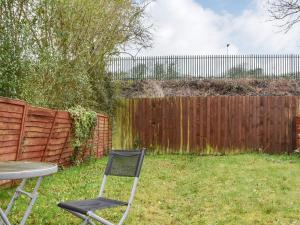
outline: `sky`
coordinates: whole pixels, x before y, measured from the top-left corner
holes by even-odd
[[[244,10],[253,7],[253,6],[254,1],[248,0],[196,0],[195,2],[199,4],[203,7],[205,8],[209,8],[219,13],[226,12],[236,15],[240,14]]]
[[[139,52],[139,56],[144,55],[148,56],[159,55],[179,55],[226,54],[227,50],[226,45],[230,43],[229,54],[294,54],[299,52],[300,48],[300,24],[287,33],[281,32],[277,21],[271,21],[266,9],[265,0],[156,0],[147,8],[148,19],[153,25],[153,47]]]

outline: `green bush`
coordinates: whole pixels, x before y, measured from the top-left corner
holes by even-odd
[[[89,141],[93,134],[94,128],[96,127],[97,121],[97,116],[96,112],[88,110],[80,106],[75,106],[77,107],[70,108],[68,111],[73,121],[72,126],[72,139],[71,144],[74,149],[74,152],[71,158],[72,162],[75,164],[77,164],[83,161],[84,152],[85,148],[92,148],[92,146],[89,146]]]

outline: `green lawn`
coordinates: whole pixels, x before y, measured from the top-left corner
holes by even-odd
[[[131,211],[125,224],[135,225],[202,224],[234,224],[238,225],[249,224],[300,224],[300,156],[273,156],[262,154],[246,154],[244,155],[218,156],[207,156],[203,157],[180,155],[152,155],[146,156],[136,197]],[[107,158],[96,161],[92,161],[81,166],[66,169],[53,176],[46,178],[41,186],[39,199],[27,224],[79,224],[80,221],[56,206],[59,201],[64,200],[91,198],[97,195],[100,183]],[[108,196],[122,199],[126,199],[129,192],[129,183],[123,179],[119,181],[114,178],[110,180],[107,191],[114,190]],[[0,190],[0,205],[3,209],[6,205],[13,190]],[[118,210],[102,211],[102,216],[115,221],[118,217]],[[21,214],[14,211],[15,215],[12,220],[15,224]],[[23,208],[25,199],[21,199],[17,206]]]

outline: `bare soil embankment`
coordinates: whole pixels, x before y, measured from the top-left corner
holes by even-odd
[[[230,96],[237,95],[246,96],[244,95],[255,96],[277,96],[300,95],[300,81],[292,79],[265,80],[247,79],[238,79],[234,80],[230,79],[222,80],[211,80],[188,80],[160,81],[150,80],[127,82],[122,83],[121,93],[122,97],[127,98],[161,97],[184,96],[214,96],[225,95]]]

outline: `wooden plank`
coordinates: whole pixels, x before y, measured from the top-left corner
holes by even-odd
[[[28,146],[41,145],[45,145],[47,142],[48,138],[31,138],[25,137],[24,140],[24,146]]]
[[[0,103],[6,103],[12,105],[13,105],[23,106],[27,103],[21,100],[15,99],[14,99],[3,97],[0,98]]]
[[[253,126],[254,128],[253,121],[253,107],[254,109],[253,100],[253,96],[249,96],[248,102],[249,106],[248,117],[248,124],[247,141],[247,148],[250,150],[254,149],[253,148]]]
[[[241,150],[244,151],[246,150],[246,132],[246,125],[247,121],[246,112],[246,96],[240,96],[240,98],[241,114],[240,120],[241,124],[240,142]]]
[[[22,153],[22,159],[28,159],[37,158],[41,158],[43,154],[43,151],[37,151],[35,152],[26,152]]]
[[[71,131],[65,131],[61,132],[58,132],[52,133],[52,139],[64,138],[68,136],[70,132]]]
[[[18,141],[14,140],[15,141],[6,141],[0,142],[0,147],[5,147],[14,146],[18,146]]]
[[[207,97],[206,108],[207,106],[207,113],[206,117],[207,119],[206,126],[207,124],[206,131],[206,146],[211,145],[211,138],[210,134],[211,128],[210,129],[211,124],[210,123],[212,114],[211,113],[211,97]]]
[[[196,124],[199,135],[197,137],[197,144],[198,152],[196,153],[201,153],[203,149],[203,97],[198,97],[197,100],[197,120]]]
[[[271,119],[272,111],[271,109],[272,101],[271,99],[267,97],[266,100],[265,111],[264,120],[263,135],[264,149],[271,149],[270,143],[271,133]]]
[[[210,135],[211,139],[210,141],[214,151],[218,148],[217,144],[218,140],[217,136],[218,132],[218,127],[219,129],[217,114],[218,101],[218,97],[216,96],[212,96],[211,99],[212,106],[211,107],[211,115],[212,113],[210,124],[211,124],[210,129]]]
[[[222,108],[222,103],[223,97],[219,96],[221,97],[216,97],[217,103],[217,109],[215,113],[216,113],[217,119],[216,117],[217,124],[215,130],[216,128],[216,133],[217,137],[216,139],[217,141],[216,146],[219,152],[221,152],[223,147],[222,144],[222,140],[221,133],[223,125],[222,116],[223,113]]]
[[[9,135],[13,135],[18,134],[21,132],[18,130],[0,130],[0,135],[4,135],[2,136]]]
[[[233,108],[233,98],[234,97],[230,96],[228,98],[228,126],[229,124],[227,132],[228,138],[228,146],[230,150],[233,148],[233,143],[234,135],[233,133],[235,128],[233,124],[234,121],[233,116],[235,112],[233,110],[234,106]]]
[[[21,124],[19,123],[14,123],[0,122],[0,130],[20,130],[21,128]]]
[[[25,133],[25,137],[31,138],[38,137],[46,138],[50,135],[48,133],[44,133],[36,132],[26,131]]]
[[[36,145],[34,146],[23,146],[22,152],[30,152],[43,151],[44,149],[44,145]]]
[[[271,104],[270,112],[272,112],[273,113],[269,115],[271,116],[270,123],[270,128],[272,131],[272,139],[269,144],[268,146],[269,148],[264,150],[267,152],[270,153],[277,153],[273,150],[275,150],[277,146],[276,147],[277,137],[277,131],[275,130],[277,121],[278,118],[276,117],[278,116],[276,110],[276,97],[272,96],[270,96]]]
[[[277,147],[276,152],[279,153],[280,153],[283,148],[282,143],[282,129],[283,131],[282,122],[283,118],[282,114],[283,110],[283,107],[282,107],[284,103],[283,102],[283,97],[279,95],[276,106],[277,110],[278,117],[276,125],[277,133]]]
[[[18,140],[19,139],[19,135],[17,134],[13,135],[0,135],[0,142],[7,141]]]
[[[229,116],[228,111],[229,105],[228,107],[229,102],[228,100],[228,96],[224,96],[221,108],[222,106],[222,114],[223,118],[222,119],[222,131],[221,129],[222,145],[225,153],[229,148],[228,137],[228,133],[229,127],[228,129]]]
[[[266,148],[266,146],[264,142],[264,135],[265,135],[263,127],[264,127],[264,119],[265,109],[267,105],[265,101],[266,99],[267,98],[263,96],[259,98],[259,116],[258,118],[259,122],[258,129],[259,127],[258,133],[259,137],[258,137],[260,145],[260,146],[264,151]]]
[[[38,122],[27,121],[26,123],[26,127],[31,127],[46,128],[51,129],[52,123],[48,123]]]
[[[18,118],[6,117],[0,117],[0,122],[11,123],[22,123],[22,119]]]
[[[16,153],[17,152],[17,148],[19,148],[15,145],[16,146],[1,147],[0,150],[0,155],[3,154],[12,153]]]
[[[203,113],[202,117],[203,119],[203,128],[202,126],[203,132],[203,138],[202,136],[203,144],[203,150],[205,150],[209,142],[208,141],[207,129],[208,119],[207,117],[208,113],[207,101],[208,97],[204,97],[203,99],[202,97]]]
[[[62,124],[71,124],[72,122],[73,121],[69,118],[60,118],[56,117],[56,122]]]
[[[63,144],[65,141],[66,137],[61,137],[63,138],[52,139],[50,140],[49,145],[56,145]],[[103,137],[102,142],[105,137],[105,135],[103,135]]]
[[[0,117],[11,118],[15,118],[22,119],[22,114],[19,113],[5,112],[0,111]]]
[[[198,128],[197,126],[199,122],[197,115],[197,102],[195,97],[192,97],[191,100],[190,108],[191,116],[189,120],[190,128],[190,151],[193,153],[198,153],[196,152],[197,148],[197,137],[199,136],[199,132],[197,128]]]
[[[71,146],[70,143],[71,143],[70,141],[70,137],[67,137],[69,138],[65,140],[67,141],[59,144],[52,144],[50,143],[49,147],[48,145],[48,150],[50,151],[54,150],[61,149],[65,146],[69,146],[67,147]]]
[[[296,148],[296,137],[295,132],[296,134],[295,118],[297,114],[298,100],[297,102],[298,97],[296,96],[292,96],[293,101],[292,106],[292,115],[291,119],[292,127],[291,125],[292,133],[292,146],[290,150],[291,151],[295,150]]]
[[[250,126],[250,122],[249,115],[251,110],[250,105],[250,96],[245,96],[244,107],[245,107],[244,111],[245,109],[245,115],[244,122],[245,120],[244,129],[245,129],[244,132],[245,146],[245,150],[248,151],[249,149],[249,136]]]
[[[0,155],[0,161],[11,161],[15,160],[15,154],[16,156],[15,152],[13,153],[11,153]]]
[[[188,105],[189,99],[186,98],[188,97],[182,97],[182,106],[181,111],[182,109],[182,115],[181,117],[182,121],[181,125],[182,133],[181,135],[182,139],[181,138],[182,145],[181,143],[182,148],[181,151],[186,152],[188,153],[189,149],[188,148],[188,143],[189,139],[188,135],[189,131],[188,125],[189,115],[189,107]]]
[[[26,127],[26,131],[30,132],[34,132],[39,133],[49,134],[49,133],[51,129],[52,128],[48,128],[34,127]]]
[[[284,125],[283,132],[283,146],[285,147],[283,147],[285,151],[288,151],[288,142],[289,144],[288,137],[288,127],[289,123],[288,122],[288,97],[285,97],[284,100],[283,117],[284,115],[283,122],[283,127]]]
[[[30,115],[32,116],[28,116],[27,121],[35,122],[48,123],[52,123],[53,121],[53,117],[48,117],[37,115]]]
[[[17,105],[5,103],[0,103],[0,111],[2,112],[17,113],[22,114],[23,112],[23,105]]]
[[[55,131],[59,130],[60,129],[64,129],[69,128],[69,130],[72,126],[69,122],[68,124],[66,123],[67,124],[57,123],[56,121],[55,126]],[[51,126],[50,127],[51,129]]]
[[[55,111],[53,110],[46,109],[35,107],[29,106],[28,111],[28,115],[30,116],[34,115],[37,116],[41,116],[53,118],[55,114]]]
[[[57,118],[60,119],[70,119],[71,121],[70,114],[68,112],[62,111],[58,111],[57,114]],[[100,115],[100,117],[106,118],[104,116]]]
[[[254,150],[259,150],[261,147],[259,141],[259,111],[260,97],[255,96],[254,99],[254,119],[253,136],[253,144]]]

